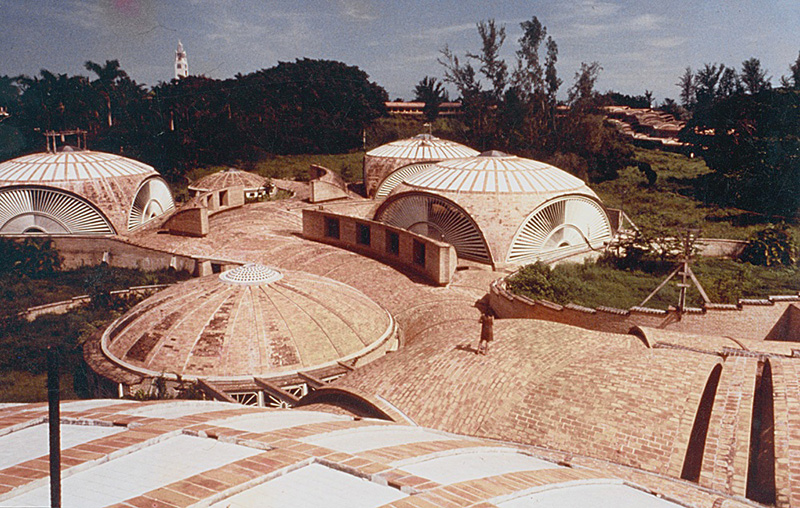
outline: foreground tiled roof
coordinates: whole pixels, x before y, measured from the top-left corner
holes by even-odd
[[[231,404],[189,401],[136,402],[113,400],[62,402],[62,495],[64,507],[167,508],[195,506],[232,507],[437,507],[513,507],[537,504],[556,507],[618,506],[664,508],[681,506],[726,507],[744,506],[736,501],[688,486],[643,476],[635,479],[603,469],[579,465],[580,459],[565,460],[565,456],[530,448],[448,434],[425,428],[317,412],[249,408]],[[0,506],[40,506],[49,505],[46,408],[42,403],[0,407]],[[651,482],[643,486],[638,479]]]
[[[528,320],[495,320],[494,341],[487,356],[474,354],[480,326],[470,318],[433,327],[417,337],[417,343],[351,373],[333,384],[387,402],[418,424],[457,433],[511,441],[571,452],[676,478],[681,478],[702,395],[715,368],[722,369],[715,400],[709,403],[707,442],[690,452],[703,457],[699,485],[744,497],[754,409],[756,373],[767,357],[772,367],[776,427],[774,436],[777,461],[775,475],[777,495],[785,501],[800,502],[800,468],[787,465],[800,463],[800,454],[792,449],[800,438],[800,386],[797,382],[800,360],[785,356],[762,356],[753,351],[729,356],[720,355],[723,351],[657,347],[649,349],[638,337],[597,332],[549,322]]]
[[[87,151],[66,151],[54,153],[37,153],[16,158],[0,164],[0,185],[25,184],[46,184],[57,182],[102,179],[124,176],[148,175],[157,173],[152,167],[140,162],[114,154],[85,150]]]

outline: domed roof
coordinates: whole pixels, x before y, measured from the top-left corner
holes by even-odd
[[[424,189],[457,192],[537,193],[566,192],[579,190],[587,191],[589,187],[580,179],[551,165],[534,160],[513,156],[497,151],[488,151],[473,157],[440,161],[428,169],[403,181],[407,185]]]
[[[87,150],[80,150],[67,146],[60,151],[31,154],[0,163],[0,234],[17,234],[33,231],[49,234],[121,234],[138,227],[174,209],[174,202],[168,185],[152,166],[118,155]]]
[[[41,184],[46,185],[57,182],[79,181],[120,177],[149,175],[158,173],[151,166],[119,155],[86,150],[72,150],[67,146],[63,151],[52,153],[39,153],[22,156],[5,162],[0,163],[0,185],[27,184]]]
[[[378,147],[366,153],[367,156],[419,160],[439,160],[457,158],[470,157],[478,154],[478,152],[464,145],[452,141],[444,140],[429,134],[420,134],[411,138],[395,141]]]
[[[229,168],[203,177],[190,184],[189,189],[199,191],[213,191],[226,188],[242,186],[246,189],[258,189],[263,188],[268,181],[266,177],[233,168]]]
[[[385,343],[393,336],[394,322],[388,313],[358,290],[326,278],[302,272],[280,271],[260,265],[246,265],[223,273],[193,280],[173,286],[142,302],[105,331],[102,341],[103,353],[114,362],[133,371],[149,375],[166,373],[220,380],[250,379],[254,376],[269,378],[318,368],[361,356]]]

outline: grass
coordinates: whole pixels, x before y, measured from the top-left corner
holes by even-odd
[[[588,262],[583,264],[565,263],[552,268],[553,279],[561,288],[560,297],[554,298],[559,304],[574,303],[589,307],[607,306],[625,309],[638,305],[663,281],[675,265],[667,265],[655,273],[621,270],[603,263]],[[762,267],[725,259],[701,259],[692,264],[692,269],[713,303],[736,303],[738,298],[762,298],[769,295],[796,294],[800,288],[800,267]],[[677,285],[678,279],[674,278],[646,305],[653,308],[664,309],[677,303],[679,291]],[[522,289],[524,281],[514,281],[511,277],[508,288],[517,293],[536,299],[542,297],[535,288]],[[693,286],[687,292],[688,305],[699,306],[703,303],[699,293]]]
[[[621,171],[618,179],[591,185],[607,207],[622,209],[640,227],[678,231],[687,227],[700,229],[703,236],[713,238],[748,239],[757,231],[768,225],[768,219],[758,214],[739,209],[708,204],[696,198],[696,183],[711,171],[700,157],[690,158],[682,154],[637,148],[634,155],[638,161],[649,163],[659,176],[652,187],[648,186],[644,175],[635,167],[628,167]],[[800,226],[790,225],[795,238],[800,238]]]
[[[0,403],[12,402],[17,403],[47,401],[47,390],[46,386],[47,378],[46,373],[34,373],[12,370],[0,372]],[[60,396],[62,400],[75,399],[79,398],[73,388],[73,375],[68,372],[59,374]]]

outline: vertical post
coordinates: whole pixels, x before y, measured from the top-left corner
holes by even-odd
[[[59,361],[58,350],[53,346],[47,348],[47,365],[48,369],[47,382],[49,423],[49,440],[50,490],[51,508],[61,508],[60,447],[60,430]]]

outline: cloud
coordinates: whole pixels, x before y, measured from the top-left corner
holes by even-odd
[[[346,17],[361,21],[371,21],[377,18],[376,8],[371,0],[338,0],[339,7]]]
[[[464,32],[476,30],[476,24],[472,22],[470,23],[466,23],[447,26],[430,28],[406,33],[403,37],[409,40],[436,41],[439,41],[449,36]]]
[[[658,37],[645,40],[646,44],[653,47],[661,49],[670,49],[678,47],[686,43],[689,40],[685,37],[677,36],[667,36],[663,37]]]

